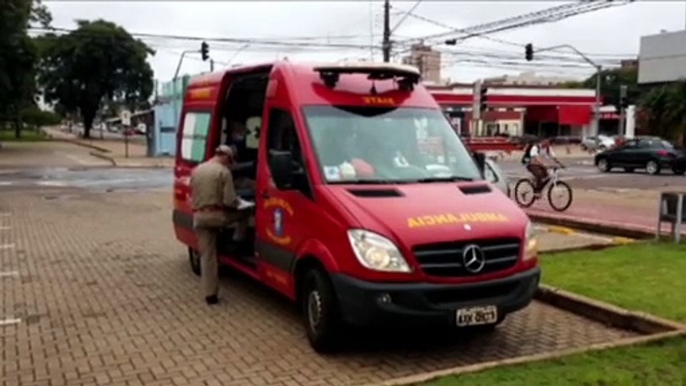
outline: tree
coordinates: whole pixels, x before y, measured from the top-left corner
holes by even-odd
[[[636,102],[641,97],[641,90],[638,85],[638,73],[636,68],[618,68],[601,71],[601,94],[604,104],[619,106],[620,88],[623,85],[627,86],[627,97],[629,101]],[[595,89],[597,74],[596,73],[583,82],[583,88]]]
[[[642,124],[649,130],[651,134],[683,143],[686,136],[686,79],[678,82],[672,83],[651,88],[639,101],[639,106],[641,113]]]
[[[35,71],[38,55],[35,43],[28,35],[27,31],[32,23],[39,23],[44,26],[48,26],[51,21],[51,15],[39,0],[6,0],[0,8],[0,116],[7,120],[13,120],[15,128],[15,137],[21,137],[21,111],[35,103],[34,99],[36,92]]]
[[[153,92],[153,72],[147,60],[147,55],[154,55],[154,51],[141,41],[134,38],[123,28],[105,20],[95,21],[78,21],[78,29],[68,34],[59,36],[49,35],[42,38],[40,46],[42,59],[39,80],[39,84],[43,87],[46,100],[58,103],[63,111],[72,113],[77,111],[82,116],[84,125],[84,136],[89,137],[94,119],[105,101],[121,101],[132,110],[146,102]]]

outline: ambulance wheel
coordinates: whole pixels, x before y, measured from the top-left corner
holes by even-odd
[[[321,353],[334,352],[339,348],[341,335],[341,322],[337,299],[332,285],[327,275],[321,269],[313,268],[306,273],[304,277],[304,286],[301,299],[305,325],[307,332],[307,336],[311,346],[316,352]]]
[[[188,249],[189,259],[190,264],[192,272],[196,275],[199,276],[201,275],[201,261],[199,252],[189,247]]]

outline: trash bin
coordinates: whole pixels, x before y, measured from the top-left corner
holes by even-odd
[[[658,209],[658,219],[656,233],[656,239],[659,239],[661,235],[661,226],[664,222],[671,224],[671,233],[676,243],[679,243],[681,239],[682,227],[684,219],[686,219],[686,205],[684,205],[684,198],[686,195],[686,191],[682,192],[662,192]]]

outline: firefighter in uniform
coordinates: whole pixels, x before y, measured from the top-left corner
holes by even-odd
[[[250,212],[238,210],[241,199],[237,195],[229,167],[234,161],[234,151],[229,146],[221,145],[215,151],[215,155],[210,159],[199,165],[192,171],[190,183],[192,191],[193,224],[198,241],[198,246],[201,257],[201,274],[202,290],[207,304],[216,304],[218,300],[218,274],[217,241],[220,231],[233,223],[236,223],[233,239],[236,245],[245,240]]]

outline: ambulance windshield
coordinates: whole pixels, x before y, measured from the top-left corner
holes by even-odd
[[[304,112],[319,164],[328,183],[423,183],[447,181],[468,181],[482,179],[477,166],[441,111],[422,108],[355,107],[347,106],[305,106]]]

